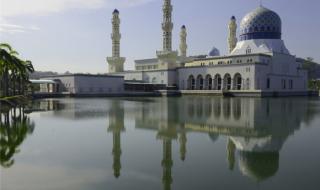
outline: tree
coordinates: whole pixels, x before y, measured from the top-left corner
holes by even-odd
[[[22,95],[25,93],[26,89],[25,90],[26,84],[29,84],[29,74],[35,71],[34,70],[34,69],[31,61],[25,61],[19,58],[18,56],[19,56],[18,52],[13,49],[9,44],[1,43],[0,46],[0,96]]]

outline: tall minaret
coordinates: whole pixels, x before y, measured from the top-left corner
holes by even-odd
[[[171,0],[164,0],[163,11],[163,20],[162,24],[163,34],[163,51],[172,51],[172,33],[173,27],[172,16],[172,12],[173,8],[171,4]]]
[[[112,57],[108,57],[107,60],[107,61],[109,65],[109,73],[112,73],[123,72],[125,59],[124,57],[120,57],[120,41],[121,37],[120,30],[120,23],[119,12],[116,8],[113,13],[112,24],[112,32],[111,36],[112,42]]]
[[[187,45],[187,31],[185,26],[184,24],[181,28],[180,37],[180,56],[183,57],[187,57],[187,50],[188,46]]]
[[[229,34],[228,38],[229,52],[230,54],[233,51],[236,46],[237,42],[236,32],[237,28],[236,20],[235,16],[232,16],[229,24]]]
[[[176,51],[172,51],[172,33],[173,27],[172,16],[172,12],[173,8],[171,4],[171,0],[164,0],[163,9],[163,20],[162,24],[163,36],[163,47],[162,51],[157,51],[157,56],[159,60],[160,66],[159,64],[159,69],[165,69],[176,68],[177,66],[177,60],[178,52]]]

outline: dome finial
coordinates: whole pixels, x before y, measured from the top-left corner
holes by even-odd
[[[119,10],[118,9],[114,9],[113,14],[119,14]]]
[[[260,1],[260,7],[263,7],[263,1],[262,0],[258,0]]]

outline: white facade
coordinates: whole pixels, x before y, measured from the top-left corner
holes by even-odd
[[[63,75],[41,78],[44,79],[56,81],[54,85],[50,84],[45,84],[41,85],[41,92],[48,93],[62,93],[74,95],[101,95],[124,94],[124,78],[121,76],[98,75],[73,74],[75,75]]]
[[[230,54],[225,56],[210,55],[204,58],[187,57],[186,52],[187,48],[186,31],[186,27],[183,25],[180,37],[180,56],[177,56],[177,52],[172,51],[172,32],[173,26],[171,17],[172,7],[170,0],[164,0],[164,18],[162,26],[163,32],[163,51],[156,52],[158,58],[152,59],[137,60],[135,65],[136,71],[122,72],[115,74],[124,76],[126,80],[137,80],[145,83],[162,84],[169,86],[173,86],[182,91],[204,90],[221,91],[231,91],[261,93],[282,93],[287,95],[301,94],[299,95],[307,94],[307,72],[302,69],[302,63],[298,62],[295,56],[291,55],[284,42],[281,38],[282,26],[281,19],[278,14],[268,9],[261,6],[247,14],[241,22],[240,27],[241,33],[237,41],[236,30],[237,26],[235,17],[233,16],[229,24],[229,34],[228,41]]]

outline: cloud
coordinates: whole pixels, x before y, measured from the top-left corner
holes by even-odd
[[[0,0],[0,6],[1,16],[8,17],[14,17],[24,15],[33,15],[35,16],[40,15],[44,15],[61,12],[72,9],[97,9],[105,7],[113,8],[116,7],[121,7],[136,6],[151,2],[156,0]]]
[[[0,33],[6,33],[10,34],[23,33],[29,31],[35,31],[40,30],[40,28],[36,26],[25,26],[14,24],[11,23],[7,21],[7,20],[0,16]]]

